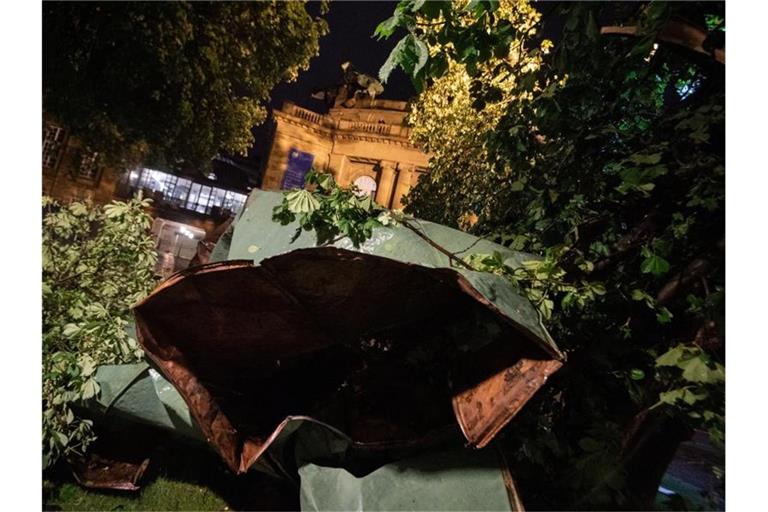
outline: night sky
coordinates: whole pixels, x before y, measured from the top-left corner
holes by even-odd
[[[378,24],[392,15],[397,2],[391,1],[370,2],[352,1],[331,1],[329,11],[325,17],[329,25],[330,33],[320,39],[320,55],[311,60],[310,69],[300,74],[297,81],[289,84],[280,84],[274,89],[272,97],[272,107],[278,107],[285,98],[314,110],[325,110],[322,102],[310,98],[311,91],[315,88],[335,84],[341,77],[341,64],[346,61],[352,62],[358,71],[377,77],[378,71],[399,39],[403,34],[397,34],[386,40],[379,41],[371,37]],[[398,70],[394,72],[385,87],[383,98],[407,100],[414,94],[414,90],[405,74]],[[318,14],[317,4],[308,6],[308,11],[313,14]]]
[[[297,81],[278,85],[272,92],[271,108],[279,108],[286,99],[315,111],[324,112],[328,109],[323,102],[310,98],[311,90],[336,84],[341,78],[341,64],[349,60],[358,71],[377,77],[378,71],[399,39],[404,35],[396,33],[390,39],[379,41],[371,37],[378,24],[392,15],[397,1],[332,1],[325,17],[329,25],[329,33],[320,39],[320,55],[311,60],[309,69],[299,74]],[[415,91],[408,78],[401,70],[395,70],[384,87],[385,91],[380,97],[389,99],[408,100],[414,95]],[[256,143],[250,154],[252,158],[265,157],[269,142],[266,123],[254,129]],[[318,4],[312,1],[307,7],[309,12],[315,15],[319,14]]]

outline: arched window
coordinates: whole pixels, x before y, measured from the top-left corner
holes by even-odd
[[[360,176],[354,180],[354,184],[360,192],[362,194],[367,194],[373,197],[375,194],[377,187],[377,183],[372,177],[365,175]]]

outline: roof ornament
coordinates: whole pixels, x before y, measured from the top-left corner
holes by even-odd
[[[355,69],[351,62],[347,61],[341,65],[342,73],[342,78],[335,86],[314,90],[311,97],[316,99],[323,100],[329,107],[342,105],[348,108],[354,108],[358,99],[370,98],[370,105],[372,106],[376,97],[384,92],[384,88],[380,81],[370,75],[359,72]]]

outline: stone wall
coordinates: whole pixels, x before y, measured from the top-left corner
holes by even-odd
[[[338,183],[343,186],[348,186],[362,176],[370,176],[377,184],[375,199],[378,203],[391,208],[401,208],[402,198],[417,181],[428,165],[429,156],[408,141],[409,130],[405,123],[405,103],[388,100],[369,101],[356,108],[335,107],[325,116],[286,102],[281,110],[274,112],[275,129],[273,142],[267,160],[262,188],[275,190],[281,187],[283,176],[286,170],[290,151],[295,149],[314,155],[313,168],[333,173]]]
[[[105,204],[113,200],[125,200],[129,194],[124,179],[128,171],[109,167],[100,167],[95,177],[90,179],[79,176],[78,171],[84,151],[77,138],[67,135],[64,139],[56,164],[42,168],[42,193],[52,197],[60,202],[69,202],[75,200],[90,200],[97,204]],[[228,219],[209,216],[183,210],[165,207],[150,207],[149,212],[153,218],[162,218],[186,224],[203,229],[208,235]],[[56,122],[44,117],[44,123]]]
[[[123,172],[117,169],[108,167],[101,167],[93,179],[77,175],[84,149],[76,138],[67,136],[56,166],[43,168],[42,193],[63,202],[89,199],[95,203],[104,204],[112,200]]]

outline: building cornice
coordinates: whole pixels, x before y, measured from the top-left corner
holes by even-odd
[[[420,151],[421,149],[409,141],[408,138],[398,135],[370,133],[370,132],[346,129],[341,129],[316,123],[293,115],[283,111],[275,110],[273,114],[277,122],[281,122],[302,128],[310,132],[335,141],[360,141],[371,142],[394,145]],[[312,113],[320,119],[326,120],[326,117],[316,113]],[[381,125],[384,126],[393,126],[391,125]]]

